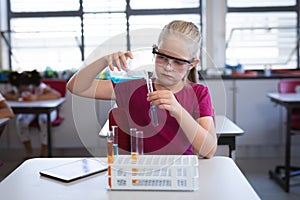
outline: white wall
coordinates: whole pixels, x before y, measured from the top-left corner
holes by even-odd
[[[4,11],[3,8],[3,4],[5,0],[0,0],[0,31],[2,31],[2,27],[3,21],[2,23],[4,16],[3,18],[4,13],[3,15]],[[2,69],[2,39],[0,39],[0,69]]]
[[[204,45],[203,54],[206,56],[203,58],[204,64],[204,68],[223,68],[225,64],[225,28],[226,6],[226,0],[206,0],[204,7],[203,14],[204,12],[203,21],[204,35],[203,41]]]
[[[8,63],[7,46],[1,36],[0,39],[0,70],[3,69],[8,69],[9,66]],[[6,31],[7,29],[6,6],[6,0],[0,0],[0,31]]]

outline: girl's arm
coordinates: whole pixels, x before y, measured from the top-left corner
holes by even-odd
[[[214,123],[213,118],[209,116],[207,117],[202,117],[196,120],[194,120],[190,114],[183,108],[179,115],[175,117],[180,124],[181,127],[184,131],[187,137],[192,144],[193,147],[196,152],[200,155],[207,158],[211,158],[215,153],[217,148],[217,138]]]
[[[1,100],[3,101],[0,101],[0,118],[4,118],[6,117],[10,118],[14,117],[14,114],[12,110],[5,100]]]
[[[152,104],[157,105],[160,109],[164,109],[169,111],[171,116],[175,118],[182,129],[191,143],[195,151],[202,156],[207,158],[211,158],[215,154],[217,147],[217,138],[213,118],[209,116],[200,118],[196,120],[186,111],[176,99],[174,95],[171,91],[167,90],[158,90],[148,94],[148,99]]]
[[[43,90],[41,94],[36,95],[36,99],[34,100],[46,100],[57,99],[61,97],[61,94],[56,90],[48,86],[42,89]]]
[[[115,99],[114,91],[113,86],[110,80],[95,80],[96,76],[104,70],[108,66],[110,70],[114,70],[114,66],[116,66],[118,70],[121,70],[121,65],[123,65],[126,69],[127,65],[126,61],[127,57],[133,58],[132,53],[130,52],[118,52],[103,57],[81,69],[71,78],[67,84],[67,89],[72,93],[81,96],[86,97],[106,100]]]
[[[4,96],[6,100],[17,101],[18,101],[21,96],[19,93],[15,93],[12,89],[11,91],[9,91],[3,94],[3,96]]]

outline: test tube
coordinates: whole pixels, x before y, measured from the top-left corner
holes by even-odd
[[[143,131],[136,131],[136,135],[135,138],[136,136],[136,141],[137,151],[138,155],[142,155],[144,154],[143,139]]]
[[[131,146],[131,156],[132,160],[137,160],[138,153],[137,150],[136,139],[135,135],[136,137],[136,133],[137,129],[135,128],[130,128],[130,132]]]
[[[118,126],[112,126],[113,138],[114,136],[113,144],[114,156],[118,156]]]
[[[151,105],[150,108],[151,118],[153,126],[157,126],[159,125],[158,120],[156,107],[155,105]],[[153,79],[149,78],[145,81],[147,81],[147,85],[148,93],[153,92],[152,80]]]
[[[143,131],[138,131],[134,128],[132,128],[131,130],[130,128],[131,136],[131,151],[132,159],[137,161],[138,155],[143,155],[144,151],[143,150]]]
[[[107,169],[108,177],[108,185],[111,189],[112,186],[111,171],[111,164],[113,164],[114,160],[114,151],[113,146],[114,136],[112,131],[108,131],[107,136],[107,153],[108,171]]]
[[[130,128],[131,136],[131,148],[132,164],[137,164],[137,160],[139,155],[143,155],[144,151],[143,150],[143,131],[137,131],[137,129],[136,128],[132,128],[131,130]],[[132,183],[134,184],[138,184],[139,182],[139,180],[135,178],[134,177],[138,175],[138,169],[137,167],[133,167],[132,170]]]
[[[112,164],[114,160],[114,151],[113,146],[114,136],[112,131],[108,131],[107,136],[107,152],[108,164]]]

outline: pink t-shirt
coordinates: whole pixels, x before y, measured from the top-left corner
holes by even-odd
[[[193,154],[193,150],[191,144],[177,122],[176,119],[171,116],[168,111],[157,108],[157,112],[159,124],[157,127],[153,126],[151,122],[150,107],[150,103],[146,100],[147,96],[147,90],[146,81],[143,79],[139,79],[117,84],[114,84],[117,105],[127,111],[127,116],[130,129],[131,128],[136,128],[144,132],[144,153],[159,154],[175,154],[179,155],[184,154],[186,155]],[[207,87],[199,84],[188,82],[183,89],[175,94],[178,101],[191,115],[195,119],[206,116],[213,116],[212,105],[210,95]],[[155,91],[154,84],[153,87]]]

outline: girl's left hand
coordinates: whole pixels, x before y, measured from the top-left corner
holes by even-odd
[[[151,102],[152,105],[157,105],[160,109],[164,109],[169,111],[171,116],[175,117],[177,112],[179,114],[180,113],[182,108],[181,104],[179,103],[172,92],[168,90],[159,90],[149,93],[148,94],[147,100]]]

